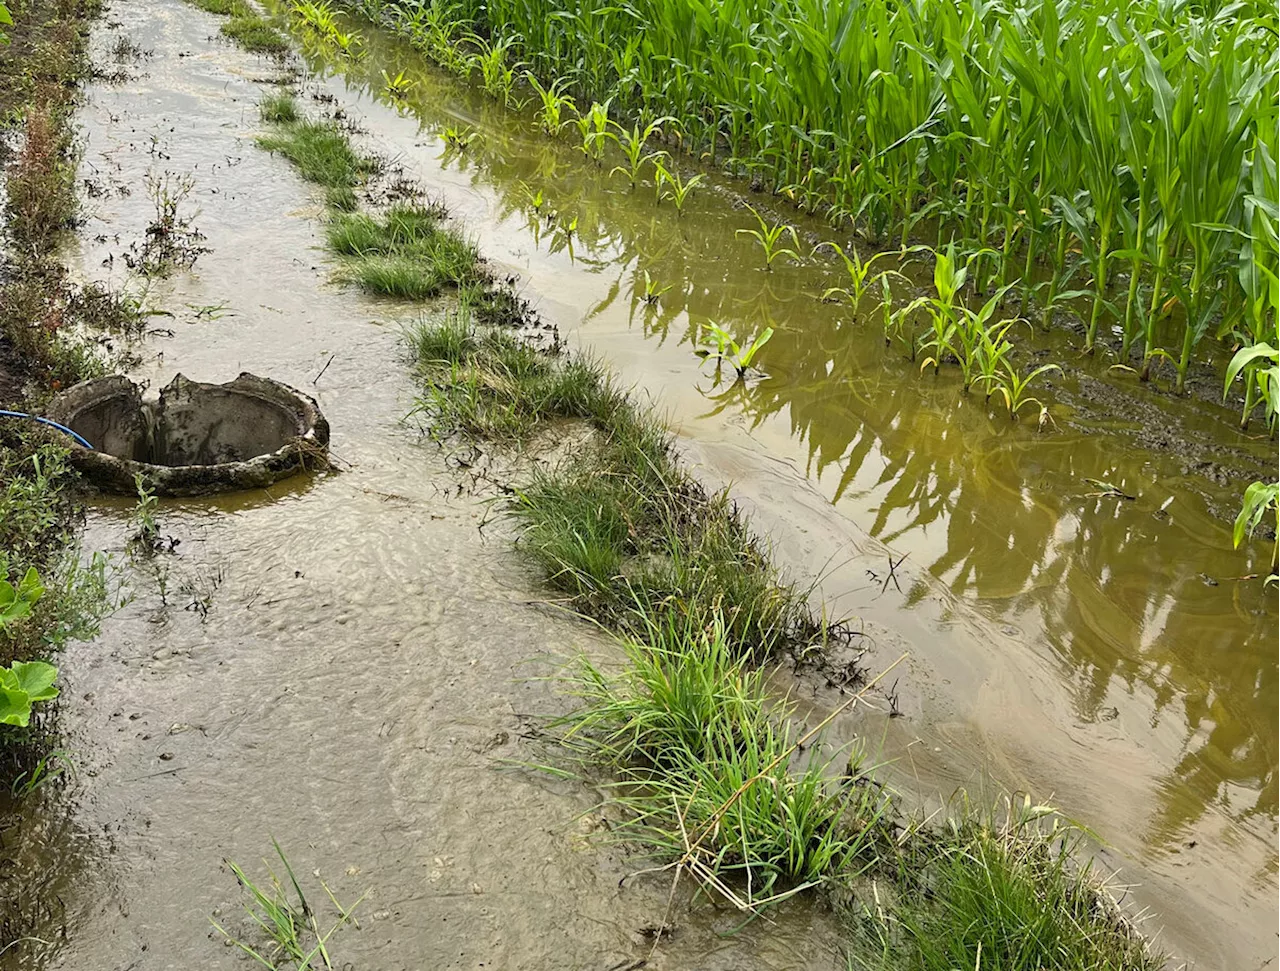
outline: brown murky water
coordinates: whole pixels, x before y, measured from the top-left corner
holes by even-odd
[[[1042,436],[960,395],[955,376],[924,377],[879,340],[878,326],[816,299],[839,280],[831,264],[779,265],[766,275],[755,243],[734,233],[754,224],[720,189],[696,190],[683,218],[563,145],[427,67],[408,47],[368,30],[369,56],[337,65],[308,54],[319,83],[365,129],[365,141],[436,191],[492,258],[515,269],[538,308],[668,410],[691,458],[713,482],[731,482],[792,573],[814,577],[835,610],[858,616],[873,641],[872,666],[911,652],[897,686],[904,717],[848,720],[882,747],[900,783],[928,801],[964,785],[991,793],[1026,788],[1094,828],[1166,945],[1203,968],[1253,969],[1276,957],[1277,598],[1234,577],[1266,568],[1267,543],[1233,552],[1228,522],[1243,481],[1275,466],[1274,445],[1235,433],[1228,410],[1148,392],[1094,364],[1047,390],[1059,429]],[[107,188],[87,231],[85,273],[123,280],[123,265],[98,265],[140,235],[149,215],[144,174],[193,173],[209,255],[152,294],[174,317],[148,342],[140,376],[224,380],[247,368],[305,387],[334,356],[316,390],[350,472],[226,501],[164,505],[162,529],[184,541],[169,565],[167,608],[151,582],[95,643],[76,648],[64,665],[77,704],[67,705],[84,766],[69,822],[78,863],[63,888],[69,938],[47,967],[208,967],[219,958],[206,917],[236,899],[219,859],[257,860],[275,834],[304,869],[319,868],[347,899],[371,889],[362,930],[343,933],[342,952],[360,967],[606,967],[646,952],[632,937],[662,917],[665,885],[617,885],[628,864],[583,841],[593,791],[502,769],[500,759],[534,757],[518,740],[525,714],[557,704],[547,686],[520,681],[526,658],[598,643],[580,627],[528,603],[537,594],[474,498],[455,495],[458,471],[399,421],[412,402],[395,335],[403,310],[331,286],[309,194],[286,164],[252,145],[260,80],[272,67],[209,38],[218,22],[175,1],[115,6],[116,28],[155,53],[138,81],[92,91],[85,172]],[[724,941],[732,917],[699,909],[662,959],[671,967],[828,967],[836,962],[821,918],[800,908]],[[777,329],[761,360],[770,377],[748,388],[720,385],[690,352],[694,332],[709,321],[739,333]],[[97,508],[86,542],[119,549],[126,531],[124,508]],[[572,242],[531,209],[536,191],[578,229]],[[382,70],[416,80],[406,103],[392,104],[382,91]],[[471,127],[481,136],[462,154],[444,146],[446,127]],[[645,271],[670,290],[651,313],[639,299]],[[1084,477],[1113,482],[1135,501],[1092,497]],[[887,558],[906,555],[895,583],[885,584]],[[1050,360],[1072,352],[1055,337]]]

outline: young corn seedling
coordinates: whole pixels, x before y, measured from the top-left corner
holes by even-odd
[[[1280,483],[1270,483],[1255,481],[1248,486],[1243,497],[1241,509],[1234,523],[1233,536],[1235,549],[1239,547],[1247,535],[1251,537],[1269,510],[1274,510],[1278,537],[1273,547],[1270,570],[1265,582],[1269,585],[1280,581],[1277,571],[1280,564]]]
[[[574,100],[562,92],[568,83],[566,78],[557,78],[549,87],[543,87],[532,72],[526,72],[525,77],[539,99],[538,122],[542,131],[549,136],[557,135],[568,121],[564,116],[565,110],[576,111]]]
[[[675,206],[678,215],[682,215],[686,199],[694,187],[704,179],[704,175],[700,173],[691,177],[686,181],[682,181],[678,171],[667,169],[659,159],[655,164],[655,169],[657,174],[656,189],[659,203],[663,198],[670,198]]]
[[[1264,404],[1268,428],[1275,433],[1277,414],[1280,409],[1280,351],[1264,341],[1240,348],[1228,364],[1224,386],[1224,401],[1228,395],[1235,379],[1243,373],[1245,401],[1240,424],[1242,429],[1247,428],[1250,414],[1260,399]]]
[[[850,282],[848,287],[830,287],[822,294],[822,301],[831,300],[838,296],[843,296],[850,304],[855,314],[863,297],[872,284],[879,280],[885,285],[885,276],[891,275],[906,280],[898,270],[888,270],[874,276],[870,273],[873,266],[879,259],[896,256],[900,258],[906,254],[926,247],[911,247],[898,253],[888,252],[877,253],[865,261],[861,258],[856,248],[851,246],[847,251],[834,242],[826,241],[815,247],[814,253],[827,247],[840,256],[845,265]]]
[[[1006,405],[1011,420],[1017,421],[1021,411],[1027,404],[1036,404],[1040,409],[1040,422],[1041,426],[1048,418],[1048,410],[1041,400],[1028,394],[1029,385],[1040,375],[1053,371],[1061,372],[1061,368],[1055,364],[1045,364],[1034,369],[1023,377],[1012,364],[1006,363],[997,379],[996,392],[1000,394]]]
[[[752,337],[749,342],[741,345],[727,331],[712,323],[708,328],[708,339],[705,346],[697,346],[694,352],[698,357],[715,359],[717,366],[726,361],[735,369],[739,380],[744,378],[762,348],[767,344],[774,334],[773,327],[768,327],[758,335]],[[704,344],[701,326],[695,342],[700,345]]]
[[[609,130],[610,123],[609,114],[611,98],[603,103],[594,102],[588,112],[579,116],[574,122],[581,136],[581,148],[584,154],[598,165],[603,161],[606,142],[610,138],[617,138]]]
[[[644,284],[644,288],[642,296],[645,303],[651,306],[656,305],[663,294],[671,289],[671,285],[659,286],[652,278],[648,270],[643,270]]]
[[[386,93],[396,100],[404,99],[416,85],[416,80],[407,76],[404,70],[399,71],[396,75],[390,75],[386,69],[381,72]]]
[[[523,62],[507,63],[508,52],[515,43],[515,38],[508,36],[492,44],[475,34],[470,34],[466,38],[478,51],[469,58],[468,73],[477,69],[481,76],[482,87],[490,97],[508,107],[520,107],[513,99],[513,91],[516,79],[522,76]]]
[[[789,235],[794,247],[798,248],[800,244],[794,226],[778,223],[770,226],[754,207],[747,206],[759,224],[758,229],[738,229],[735,234],[754,237],[762,247],[764,254],[766,271],[771,271],[773,262],[781,256],[789,256],[797,262],[801,259],[797,249],[780,246],[783,237]]]
[[[670,116],[664,116],[651,122],[642,130],[635,124],[630,131],[617,125],[618,133],[615,137],[625,157],[626,165],[614,166],[609,175],[621,174],[628,179],[630,186],[634,189],[638,181],[641,170],[646,163],[657,163],[669,156],[664,150],[646,153],[644,149],[649,139],[656,134],[661,134],[661,124],[675,120]]]
[[[466,151],[470,145],[478,136],[472,129],[447,126],[444,130],[442,136],[448,149],[461,153]]]

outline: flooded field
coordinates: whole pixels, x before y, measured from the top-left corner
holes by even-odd
[[[206,967],[223,955],[208,916],[237,906],[225,856],[251,868],[277,838],[300,869],[320,871],[344,902],[370,891],[359,928],[342,931],[340,952],[357,967],[625,968],[644,956],[666,910],[667,880],[619,883],[633,866],[595,839],[597,791],[520,768],[542,756],[525,737],[536,715],[562,705],[531,661],[581,648],[609,653],[606,641],[547,605],[454,457],[424,441],[407,415],[414,403],[398,329],[412,311],[335,286],[318,238],[320,207],[285,162],[256,147],[257,103],[281,69],[213,39],[217,21],[176,1],[115,3],[96,41],[101,56],[122,35],[147,52],[118,83],[91,85],[82,115],[89,214],[78,259],[85,277],[126,283],[122,254],[154,215],[146,180],[192,177],[186,202],[210,252],[145,297],[158,310],[134,374],[158,387],[176,373],[218,382],[252,369],[313,393],[330,419],[339,472],[229,499],[162,503],[158,521],[179,552],[135,571],[136,601],[64,657],[67,726],[81,772],[68,794],[46,793],[26,811],[65,837],[39,925],[51,944],[23,951],[16,967]],[[1244,483],[1275,469],[1274,443],[1236,430],[1232,409],[1143,387],[1053,337],[1040,348],[1068,371],[1044,393],[1056,427],[1018,423],[883,345],[877,320],[819,300],[840,269],[822,258],[764,268],[735,184],[700,185],[681,216],[639,188],[429,67],[411,48],[364,26],[367,54],[355,62],[305,54],[306,90],[353,122],[363,143],[435,193],[562,335],[603,359],[668,413],[688,458],[710,485],[730,484],[792,576],[821,578],[821,597],[865,631],[871,672],[910,652],[880,715],[845,716],[837,732],[865,736],[909,798],[932,805],[962,785],[979,795],[1027,790],[1095,830],[1164,945],[1199,968],[1258,969],[1276,958],[1277,609],[1275,596],[1242,575],[1266,571],[1269,542],[1233,551],[1229,526]],[[648,967],[842,967],[824,916],[799,904],[729,937],[741,919],[705,904],[677,909],[679,930]],[[758,382],[731,384],[692,353],[696,331],[713,323],[742,336],[773,326]],[[126,504],[94,502],[85,546],[120,551],[129,531]],[[820,719],[832,702],[825,689],[777,675]],[[387,96],[383,74],[413,79],[402,99]],[[654,308],[643,302],[645,274],[668,289]],[[475,132],[464,151],[449,145],[450,129]],[[825,229],[787,214],[815,242]]]

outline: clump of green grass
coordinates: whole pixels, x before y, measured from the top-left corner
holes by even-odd
[[[253,8],[244,0],[188,0],[191,4],[204,11],[215,15],[244,17],[254,15]]]
[[[1032,806],[1028,799],[1021,807],[1009,807],[1003,820],[965,808],[942,829],[913,831],[911,839],[901,840],[896,874],[889,874],[896,898],[882,913],[854,915],[850,967],[867,971],[949,971],[979,967],[1017,971],[1156,971],[1165,967],[1166,958],[1151,948],[1121,911],[1084,855],[1084,834],[1045,807]]]
[[[867,854],[887,804],[879,791],[861,779],[860,759],[852,756],[841,772],[816,758],[794,766],[801,744],[788,720],[788,707],[769,704],[764,672],[751,667],[732,641],[727,626],[714,616],[709,627],[698,631],[670,616],[647,624],[642,637],[624,641],[629,666],[618,675],[607,675],[585,657],[564,678],[564,688],[580,702],[575,711],[551,724],[561,741],[577,758],[615,772],[614,799],[628,814],[617,833],[649,849],[660,859],[673,861],[744,909],[756,907],[811,886],[846,877],[875,859]]]
[[[580,367],[568,370],[559,367],[549,358],[504,331],[475,329],[465,302],[453,316],[438,322],[421,321],[407,337],[425,383],[416,408],[429,416],[437,435],[460,433],[512,442],[530,433],[539,422],[560,418],[588,418],[612,392],[602,381],[599,369]]]
[[[258,144],[265,149],[281,154],[295,165],[304,179],[330,189],[349,190],[361,184],[379,168],[376,160],[356,153],[338,126],[331,122],[304,119],[275,125],[272,131],[257,136]]]
[[[271,124],[285,124],[297,122],[301,116],[295,96],[288,90],[271,93],[264,97],[259,106],[260,117],[265,122]]]
[[[280,57],[289,50],[289,43],[286,37],[262,18],[254,14],[244,16],[234,16],[220,28],[220,33],[250,52]]]
[[[340,214],[329,223],[326,232],[330,249],[348,259],[342,275],[367,291],[405,299],[422,300],[437,296],[446,285],[460,286],[479,278],[479,257],[475,247],[454,229],[441,225],[442,214],[434,207],[402,203],[394,206],[381,218],[361,213]]]

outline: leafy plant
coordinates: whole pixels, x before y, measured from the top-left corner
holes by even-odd
[[[663,294],[671,289],[671,285],[659,286],[652,278],[648,270],[643,270],[644,284],[644,288],[642,298],[646,304],[655,305]]]
[[[626,166],[617,166],[611,170],[610,175],[619,173],[628,179],[630,185],[633,189],[638,181],[641,170],[646,163],[656,163],[668,157],[668,153],[663,150],[648,152],[644,150],[650,138],[661,133],[661,124],[675,120],[669,116],[664,116],[651,122],[642,129],[637,123],[629,130],[617,125],[618,133],[615,137],[626,160]]]
[[[0,724],[27,727],[29,723],[33,704],[57,698],[58,690],[54,685],[58,671],[55,666],[41,661],[16,661],[8,668],[0,667]]]
[[[716,360],[717,364],[725,360],[734,367],[739,378],[743,378],[761,349],[767,344],[774,334],[774,328],[768,327],[758,335],[754,335],[747,341],[740,345],[729,332],[714,324],[708,324],[706,340],[700,325],[694,352],[697,356]]]
[[[609,116],[611,98],[603,103],[593,102],[589,110],[574,120],[581,138],[581,150],[599,166],[603,158],[607,139],[616,137],[609,130],[611,122]]]
[[[794,247],[799,248],[799,240],[794,226],[776,222],[771,227],[754,207],[748,206],[749,211],[754,215],[758,223],[758,229],[738,229],[735,234],[749,236],[757,239],[763,250],[765,261],[765,271],[771,271],[773,262],[781,256],[789,256],[798,262],[801,260],[797,249],[780,246],[783,237],[789,235]]]
[[[0,575],[0,630],[12,623],[28,615],[34,605],[43,595],[45,591],[35,568],[31,566],[16,586]]]
[[[404,70],[400,70],[395,75],[391,75],[385,68],[382,72],[384,90],[394,99],[404,99],[417,84],[416,80],[408,76]]]
[[[845,296],[855,313],[863,297],[871,285],[878,280],[887,285],[886,276],[890,275],[905,279],[898,270],[885,271],[875,276],[871,275],[872,268],[878,260],[901,255],[924,247],[913,247],[900,253],[884,252],[875,254],[864,261],[854,246],[846,250],[834,242],[826,241],[821,243],[815,248],[815,252],[825,248],[830,249],[841,257],[849,277],[849,287],[829,287],[822,295],[822,300],[828,300],[838,295]]]
[[[1280,410],[1280,351],[1266,342],[1260,342],[1239,349],[1228,364],[1224,386],[1224,400],[1229,394],[1233,383],[1243,372],[1245,388],[1245,402],[1240,421],[1242,429],[1247,427],[1250,415],[1259,400],[1264,403],[1267,425],[1274,431],[1276,427],[1277,414]]]
[[[558,78],[545,88],[533,73],[525,71],[525,77],[539,99],[540,105],[538,115],[539,126],[546,135],[556,135],[570,121],[564,117],[565,111],[575,111],[576,107],[573,99],[563,92],[568,84],[566,79]]]
[[[700,173],[692,176],[686,181],[682,181],[678,171],[667,169],[661,160],[655,160],[654,164],[657,176],[656,187],[659,201],[664,198],[670,198],[675,206],[678,215],[682,214],[687,197],[696,185],[704,180],[704,175]]]
[[[1233,536],[1234,547],[1238,548],[1247,536],[1251,536],[1261,523],[1264,516],[1273,511],[1275,515],[1276,539],[1273,549],[1270,573],[1266,580],[1268,584],[1280,581],[1277,575],[1278,561],[1280,557],[1280,483],[1270,483],[1255,481],[1248,486],[1244,495],[1240,511],[1234,523]]]
[[[1029,386],[1040,375],[1054,371],[1062,372],[1060,366],[1053,364],[1042,365],[1023,375],[1011,364],[1005,364],[1001,372],[995,379],[995,390],[1004,400],[1011,419],[1016,421],[1022,409],[1029,404],[1036,404],[1040,409],[1040,421],[1042,425],[1048,418],[1048,411],[1042,401],[1028,394]]]

